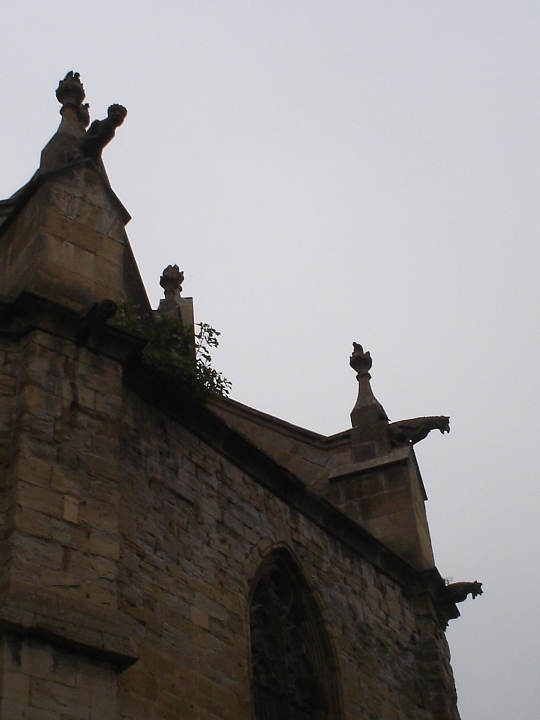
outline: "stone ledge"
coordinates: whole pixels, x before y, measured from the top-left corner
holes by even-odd
[[[221,417],[221,411],[226,415],[231,414],[243,418],[281,434],[289,438],[297,439],[321,450],[330,451],[345,446],[349,446],[351,429],[329,436],[325,436],[250,407],[230,398],[217,398],[211,400],[210,404]]]
[[[136,622],[120,611],[106,611],[87,603],[73,603],[65,599],[41,593],[39,588],[25,587],[21,585],[16,589],[12,589],[0,600],[0,633],[32,639],[71,649],[76,652],[90,656],[113,665],[120,671],[126,669],[138,660],[138,653],[136,637],[140,634]]]
[[[355,475],[359,475],[369,471],[381,469],[388,466],[407,461],[411,453],[412,449],[411,445],[406,446],[392,451],[389,454],[371,459],[339,467],[330,473],[328,477],[330,483],[337,482]]]
[[[36,330],[76,343],[80,318],[79,313],[47,298],[25,291],[15,298],[6,296],[0,297],[0,333],[12,337],[22,337]],[[92,332],[84,345],[88,350],[125,364],[131,354],[142,350],[147,341],[143,338],[123,330],[113,325],[105,324],[96,332]]]

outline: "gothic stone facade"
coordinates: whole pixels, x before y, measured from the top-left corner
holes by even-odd
[[[369,391],[369,355],[357,346],[352,358],[360,379],[352,429],[327,439],[225,399],[203,403],[180,392],[139,358],[143,341],[98,313],[104,301],[126,298],[151,315],[124,227],[129,217],[110,187],[97,151],[85,152],[85,119],[76,76],[67,81],[75,100],[61,93],[62,126],[42,156],[42,167],[26,187],[0,204],[0,720],[459,720],[444,627],[458,612],[434,564],[424,510],[425,490],[413,454],[412,435],[396,441],[383,410]]]

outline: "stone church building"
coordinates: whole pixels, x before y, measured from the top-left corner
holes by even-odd
[[[107,119],[91,123],[79,75],[70,72],[56,90],[63,120],[42,153],[39,168],[29,183],[0,206],[0,720],[459,720],[445,629],[449,620],[460,615],[455,603],[482,592],[479,582],[446,585],[435,566],[424,505],[427,497],[412,447],[432,430],[449,431],[447,417],[428,417],[391,423],[370,389],[371,356],[355,343],[350,363],[358,378],[358,397],[351,415],[352,427],[327,438],[227,399],[186,392],[173,376],[145,360],[146,336],[118,322],[118,307],[133,306],[146,329],[166,315],[191,331],[192,304],[180,295],[181,273],[170,267],[161,280],[166,292],[158,311],[150,307],[125,230],[129,215],[111,188],[100,154],[127,114],[120,105],[110,106]]]

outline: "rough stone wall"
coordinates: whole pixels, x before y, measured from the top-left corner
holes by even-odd
[[[119,579],[122,607],[145,625],[138,663],[119,677],[119,717],[137,720],[149,717],[213,720],[220,718],[251,718],[248,614],[250,583],[260,563],[273,548],[287,546],[301,567],[320,604],[325,628],[335,649],[346,718],[382,720],[458,718],[445,637],[436,624],[422,618],[430,615],[429,606],[406,596],[401,588],[267,491],[181,427],[147,406],[127,390],[124,402],[123,476],[121,522],[122,547]],[[426,659],[435,664],[430,675],[426,673]]]
[[[126,213],[119,210],[118,205],[104,189],[104,181],[93,164],[83,163],[72,167],[37,188],[36,193],[16,216],[11,224],[2,228],[2,251],[0,255],[0,283],[3,293],[17,296],[22,290],[29,290],[77,310],[103,298],[121,299],[123,288],[124,251]]]
[[[424,490],[415,458],[410,446],[393,452],[402,455],[398,462],[368,469],[341,478],[337,477],[327,486],[326,496],[331,502],[413,566],[421,570],[434,567],[434,560],[424,504],[425,499]]]
[[[17,371],[17,395],[14,408],[10,463],[7,471],[9,538],[11,549],[9,581],[11,588],[22,584],[37,585],[45,594],[48,588],[72,601],[87,601],[111,608],[116,608],[116,579],[119,550],[117,511],[119,500],[117,484],[120,473],[118,465],[118,420],[120,412],[121,372],[117,364],[41,332],[33,332],[21,341],[21,353]]]
[[[213,411],[265,452],[291,471],[315,492],[324,493],[328,484],[328,476],[334,470],[352,461],[351,453],[350,430],[328,438],[290,424],[244,406],[237,402],[219,400],[212,404]]]
[[[4,340],[0,350],[0,538],[4,538],[6,530],[6,517],[8,505],[7,469],[9,465],[12,452],[13,422],[13,416],[16,386],[16,375],[19,357],[19,344],[10,340]],[[0,591],[5,589],[7,584],[8,561],[9,555],[6,543],[2,542],[0,546]]]
[[[113,669],[103,664],[96,663],[84,657],[46,643],[39,643],[23,640],[9,635],[0,645],[0,669],[1,675],[0,698],[0,716],[2,720],[114,720],[116,716],[116,674]]]
[[[249,594],[252,580],[262,560],[276,547],[288,547],[314,592],[335,655],[344,714],[334,716],[366,720],[458,720],[446,641],[427,598],[410,597],[402,588],[264,488],[177,423],[149,406],[123,385],[120,364],[38,330],[22,338],[16,363],[11,340],[6,342],[1,387],[6,393],[3,406],[5,527],[1,542],[5,571],[0,620],[7,633],[2,654],[0,718],[116,720],[254,720],[250,694]],[[112,666],[115,656],[139,658],[128,670]],[[105,709],[95,704],[101,694],[109,699]]]

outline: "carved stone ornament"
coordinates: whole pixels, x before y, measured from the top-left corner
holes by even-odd
[[[449,416],[427,416],[394,422],[389,425],[390,441],[393,446],[398,446],[410,443],[414,444],[424,439],[433,430],[439,430],[442,434],[450,432]]]
[[[83,101],[86,97],[83,85],[78,72],[69,71],[64,79],[60,81],[56,92],[56,96],[58,100],[62,105],[60,112],[63,116],[68,108],[72,109],[75,113],[80,124],[85,128],[88,126],[90,118],[89,113],[89,103],[83,105]]]
[[[123,123],[128,111],[124,106],[117,104],[109,105],[107,118],[103,120],[95,120],[87,131],[83,149],[85,155],[92,158],[97,161],[101,158],[101,154],[104,147],[114,138],[116,129]]]
[[[361,345],[353,341],[353,352],[350,358],[350,365],[357,373],[357,375],[369,375],[369,371],[372,366],[372,360],[369,352],[364,352],[362,345]]]
[[[45,173],[51,172],[88,158],[94,161],[106,179],[106,174],[101,159],[102,150],[114,137],[116,128],[122,124],[127,114],[126,108],[115,103],[109,107],[107,118],[93,122],[88,131],[86,129],[90,122],[89,107],[88,103],[84,104],[85,92],[79,73],[71,71],[59,83],[55,96],[62,105],[60,112],[62,121],[57,131],[43,150],[41,157],[40,172]]]
[[[353,352],[350,358],[350,366],[355,370],[358,383],[358,393],[356,403],[351,413],[351,420],[354,432],[352,437],[353,445],[360,445],[380,440],[385,447],[384,451],[388,450],[388,418],[382,406],[374,396],[370,382],[371,376],[369,372],[372,366],[372,359],[369,352],[364,352],[363,346],[355,342],[353,346]]]
[[[445,598],[447,602],[459,603],[465,601],[469,593],[474,600],[478,596],[483,594],[482,583],[475,581],[473,582],[458,582],[447,585],[447,593]]]
[[[160,279],[160,284],[165,292],[165,299],[168,300],[176,297],[182,292],[182,284],[184,280],[184,272],[179,270],[179,266],[175,264],[176,265],[170,265],[165,268]]]
[[[86,96],[84,89],[78,72],[69,71],[66,75],[64,79],[60,81],[56,92],[56,96],[59,102],[63,105],[81,105]]]
[[[158,310],[159,314],[177,315],[181,319],[180,311],[182,284],[184,280],[184,272],[180,271],[178,265],[168,265],[164,270],[159,282],[164,291],[165,297],[160,302]]]

